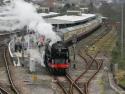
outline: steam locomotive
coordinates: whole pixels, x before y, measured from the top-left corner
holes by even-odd
[[[69,52],[68,48],[66,47],[62,41],[59,41],[57,42],[53,44],[52,43],[52,47],[51,45],[50,47],[48,43],[45,47],[45,50],[44,63],[47,68],[49,71],[50,72],[53,74],[57,74],[64,75],[66,73],[66,69],[68,69],[70,65]]]

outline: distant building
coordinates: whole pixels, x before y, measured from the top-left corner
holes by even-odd
[[[109,2],[114,2],[114,0],[85,0],[86,3],[91,3],[89,2],[97,3],[106,2],[111,3]]]
[[[124,2],[125,4],[125,0],[118,0],[119,3],[123,3]]]
[[[73,4],[71,3],[75,4],[79,4],[83,1],[81,0],[66,0],[69,2],[67,3]]]
[[[55,2],[57,6],[57,4],[64,5],[68,3],[69,4],[74,4],[79,5],[80,3],[84,3],[82,2],[86,0],[55,0],[54,2]]]

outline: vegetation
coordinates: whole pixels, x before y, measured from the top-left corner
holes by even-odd
[[[117,34],[118,39],[116,45],[117,46],[113,49],[112,54],[112,63],[114,64],[118,64],[119,71],[118,72],[119,75],[116,75],[116,78],[118,78],[117,81],[118,79],[118,84],[120,84],[120,85],[125,87],[125,78],[124,80],[125,76],[125,67],[124,68],[125,64],[125,43],[123,43],[124,47],[123,52],[124,56],[123,54],[123,58],[121,58],[121,31],[120,33],[121,29],[121,24],[120,24],[116,27],[118,27],[117,30],[118,33]],[[116,15],[114,18],[115,21],[120,22],[121,22],[121,5],[117,5],[116,7],[113,7],[115,10],[117,14]],[[125,3],[123,8],[124,10],[124,14],[125,12]],[[125,31],[125,24],[123,28]],[[124,41],[125,39],[125,35],[123,35],[124,37]],[[122,18],[125,18],[125,15],[123,15],[124,17]],[[123,71],[124,73],[122,73]]]
[[[60,11],[62,14],[66,14],[67,10],[80,10],[80,9],[77,5],[73,4],[68,4],[68,3],[64,5],[64,7],[60,9]]]
[[[125,87],[125,80],[123,79],[122,80],[121,79],[119,83],[120,85]]]
[[[121,56],[121,9],[122,11],[121,6],[121,4],[115,4],[117,3],[111,4],[107,4],[109,3],[104,2],[102,5],[97,11],[103,15],[103,16],[107,17],[112,21],[120,24],[117,24],[117,40],[116,45],[112,52],[112,63],[114,64],[118,64],[119,70],[121,70],[117,73],[120,75],[117,75],[118,81],[119,84],[125,87],[125,41],[123,45],[124,45],[124,52],[123,50],[124,54],[122,59]],[[123,17],[124,16],[123,18],[125,18],[125,4],[123,4],[124,13]],[[125,23],[124,25],[124,42],[125,40]]]
[[[125,64],[125,58],[124,56],[122,60],[121,57],[121,55],[120,48],[121,47],[117,46],[113,49],[112,54],[112,63],[114,64],[118,64],[120,69],[125,70],[125,66],[124,68]]]

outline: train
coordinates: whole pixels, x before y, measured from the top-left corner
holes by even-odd
[[[65,75],[66,73],[66,71],[70,66],[69,51],[68,47],[66,46],[65,45],[63,41],[58,41],[50,46],[49,43],[45,45],[45,52],[44,59],[44,63],[46,67],[49,72],[55,75]]]
[[[95,15],[94,17],[93,15],[93,17],[89,19],[84,22],[85,21],[81,22],[76,22],[74,26],[74,24],[71,24],[71,27],[62,28],[57,31],[59,32],[57,32],[60,37],[61,35],[61,38],[66,42],[64,43],[68,43],[71,42],[74,36],[76,36],[76,38],[78,38],[82,37],[82,39],[86,37],[88,35],[89,35],[94,32],[94,30],[101,26],[102,22],[102,21],[101,17],[99,17]]]
[[[70,67],[70,63],[69,54],[68,46],[71,46],[68,44],[72,44],[73,40],[73,39],[75,36],[77,41],[81,36],[82,38],[82,39],[88,36],[93,32],[95,31],[95,29],[101,26],[102,20],[101,18],[97,16],[92,14],[91,16],[91,14],[88,16],[88,14],[83,14],[87,16],[89,17],[86,18],[84,18],[80,17],[81,20],[76,19],[75,21],[71,22],[71,21],[69,22],[67,17],[76,17],[74,16],[62,16],[49,20],[53,22],[58,22],[56,23],[51,24],[56,27],[55,32],[61,37],[63,41],[59,41],[55,43],[50,47],[51,46],[46,45],[45,50],[45,54],[44,63],[49,71],[54,74],[65,74],[67,69]],[[68,20],[66,21],[63,20],[62,23],[60,19],[63,19],[61,18],[67,18],[64,20]],[[78,17],[79,19],[79,16]]]

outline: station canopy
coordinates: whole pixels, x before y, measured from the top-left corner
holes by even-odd
[[[90,19],[94,17],[96,17],[96,15],[94,14],[83,14],[79,16],[73,15],[68,15],[58,16],[46,19],[45,19],[48,23],[55,24],[71,24],[79,22],[83,22]]]
[[[54,12],[50,12],[48,13],[40,13],[38,14],[42,17],[48,17],[51,16],[49,17],[59,15],[59,13]]]

